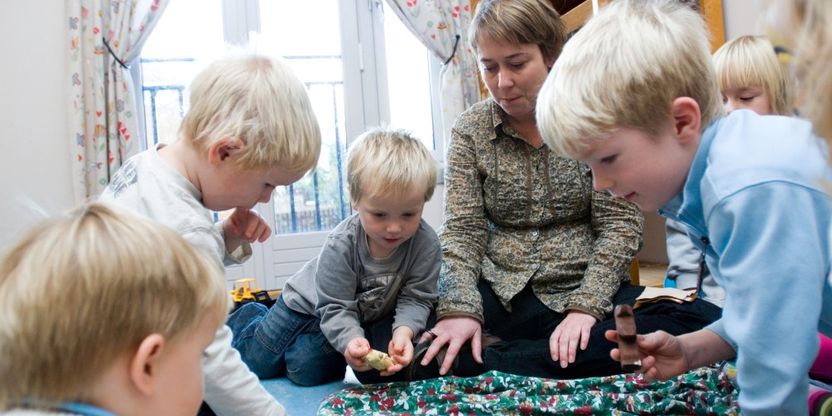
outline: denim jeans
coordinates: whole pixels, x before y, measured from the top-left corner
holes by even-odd
[[[343,378],[346,363],[342,353],[334,350],[320,330],[320,320],[314,316],[295,312],[287,307],[281,295],[271,309],[257,303],[245,304],[229,316],[227,323],[233,332],[232,346],[240,352],[243,360],[260,379],[287,376],[293,383],[304,386],[311,386],[323,384]]]
[[[271,309],[257,303],[245,304],[231,314],[227,322],[233,333],[232,346],[240,352],[243,360],[259,378],[272,378],[285,375],[295,384],[306,386],[319,385],[344,378],[346,362],[342,352],[335,351],[320,330],[320,320],[313,316],[295,312],[287,307],[281,295]],[[374,349],[385,352],[392,337],[393,313],[376,321],[362,324],[366,337]],[[364,384],[405,380],[405,371],[383,378],[376,369],[364,372],[355,372],[356,378]]]
[[[512,312],[508,312],[502,305],[488,284],[481,279],[478,288],[483,297],[484,320],[484,331],[497,336],[502,340],[483,350],[484,370],[494,370],[521,375],[566,379],[619,374],[624,373],[619,363],[611,359],[609,352],[618,345],[605,339],[604,332],[609,329],[615,329],[614,319],[611,313],[591,328],[589,345],[586,350],[578,349],[575,362],[562,369],[559,362],[552,361],[549,346],[549,337],[565,315],[551,310],[536,298],[528,286],[511,300]],[[697,300],[691,303],[678,304],[670,301],[665,301],[646,305],[635,309],[636,328],[640,334],[661,330],[677,335],[700,329],[721,317],[721,309],[707,301]],[[626,303],[632,305],[645,288],[624,283],[613,299],[614,304]],[[464,376],[474,374],[457,374]]]

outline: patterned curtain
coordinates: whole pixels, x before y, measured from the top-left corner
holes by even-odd
[[[76,202],[96,198],[107,185],[111,176],[127,158],[141,150],[136,115],[136,102],[131,75],[127,65],[139,55],[141,48],[166,6],[169,0],[70,0],[66,1],[69,31],[70,100],[72,104],[70,112],[70,138],[73,161],[72,175]]]
[[[480,100],[476,58],[468,44],[467,33],[472,17],[472,6],[470,0],[386,0],[390,7],[412,33],[433,53],[445,63],[440,72],[442,116],[442,122],[446,138],[450,137],[451,128],[457,116],[471,105]]]

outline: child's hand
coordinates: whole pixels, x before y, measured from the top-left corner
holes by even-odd
[[[662,330],[645,335],[637,335],[636,342],[640,352],[646,356],[642,361],[642,367],[637,371],[643,374],[646,381],[660,380],[664,381],[688,371],[690,366],[683,347],[678,338]],[[617,333],[613,330],[607,330],[604,335],[607,339],[614,342],[618,342]],[[616,348],[609,353],[614,360],[620,361],[620,350]]]
[[[355,370],[361,372],[368,371],[372,368],[365,363],[364,359],[371,350],[370,342],[365,337],[358,337],[350,341],[344,353],[344,356],[347,364]]]
[[[410,364],[413,358],[413,344],[412,339],[414,335],[412,330],[408,327],[404,326],[400,326],[394,331],[393,336],[388,345],[388,353],[393,360],[394,364],[385,371],[380,372],[380,375],[387,376],[394,374]]]
[[[269,238],[272,231],[270,227],[262,217],[255,210],[239,207],[223,222],[223,229],[225,236],[226,247],[229,252],[233,252],[245,241],[252,243],[256,241],[262,242]]]

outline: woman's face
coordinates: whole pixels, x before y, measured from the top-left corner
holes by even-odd
[[[554,58],[545,60],[538,46],[534,44],[510,44],[496,41],[486,35],[481,35],[477,43],[480,72],[486,86],[491,96],[509,116],[518,119],[534,118],[534,112],[537,95],[550,69],[554,62]]]

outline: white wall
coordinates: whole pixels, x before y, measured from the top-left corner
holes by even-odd
[[[70,161],[67,121],[67,68],[66,57],[67,19],[63,1],[4,1],[0,21],[0,54],[2,61],[0,68],[0,189],[0,249],[4,248],[25,228],[42,217],[32,212],[30,201],[52,214],[64,211],[73,206],[70,173]]]
[[[764,16],[765,9],[764,0],[722,0],[725,26],[725,31],[726,41],[744,35],[764,35],[762,20]]]

